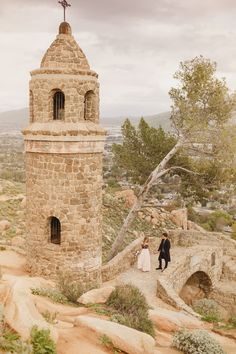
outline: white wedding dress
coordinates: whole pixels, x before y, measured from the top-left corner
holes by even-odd
[[[151,266],[150,253],[148,248],[142,248],[142,249],[138,257],[138,261],[137,268],[145,272],[149,272],[151,270]]]

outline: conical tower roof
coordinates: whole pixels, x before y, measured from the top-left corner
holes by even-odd
[[[50,68],[51,69],[61,69],[85,70],[91,70],[86,57],[82,50],[77,43],[72,35],[71,26],[66,22],[61,22],[59,29],[59,33],[55,41],[51,45],[45,54],[42,60],[41,64],[41,68],[44,69]]]

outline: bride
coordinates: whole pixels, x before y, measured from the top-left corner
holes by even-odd
[[[151,265],[149,247],[149,239],[146,235],[145,237],[142,244],[142,249],[138,257],[138,266],[137,264],[138,269],[142,270],[143,272],[147,272],[151,270]]]

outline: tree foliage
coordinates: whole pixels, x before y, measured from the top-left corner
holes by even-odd
[[[137,128],[133,126],[127,118],[122,127],[122,133],[123,141],[122,145],[118,144],[113,144],[113,149],[115,164],[120,168],[124,169],[128,178],[131,178],[132,182],[140,184],[144,183],[150,174],[154,169],[163,159],[171,149],[175,146],[177,139],[172,135],[166,132],[160,127],[158,128],[150,127],[146,121],[142,117]],[[178,165],[189,169],[191,162],[189,158],[181,152],[178,152],[172,159],[169,164],[169,166]]]
[[[218,165],[222,166],[222,176],[229,171],[233,161],[236,144],[234,135],[230,133],[229,124],[235,104],[235,95],[230,95],[229,91],[224,79],[220,79],[216,77],[216,64],[201,56],[189,61],[181,62],[179,70],[175,73],[174,78],[178,80],[178,86],[171,89],[169,93],[172,103],[171,121],[176,133],[176,143],[157,165],[150,174],[141,188],[137,200],[131,209],[126,218],[122,227],[119,232],[110,252],[110,259],[117,253],[122,242],[125,234],[135,217],[135,214],[141,206],[150,189],[156,181],[171,171],[181,166],[169,166],[178,155],[180,151],[196,150],[198,155],[194,159],[200,158],[205,155],[206,166],[212,167],[208,176],[216,177],[215,168]],[[134,129],[130,129],[130,133],[133,138],[133,147],[137,152],[137,156],[141,155],[141,146],[138,139],[136,138]],[[135,163],[139,163],[138,159]]]
[[[215,76],[216,72],[216,63],[209,60],[201,56],[180,63],[180,69],[174,74],[174,78],[178,80],[179,84],[176,88],[171,88],[169,94],[172,101],[172,110],[171,119],[174,127],[178,133],[184,135],[189,141],[193,136],[198,142],[202,142],[202,133],[208,133],[223,126],[230,120],[235,103],[235,99],[234,95],[230,95],[229,90],[224,79],[219,79]]]

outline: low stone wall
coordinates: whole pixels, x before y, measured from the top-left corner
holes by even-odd
[[[139,250],[140,250],[142,242],[143,242],[143,237],[139,237],[139,238],[135,240],[122,251],[119,253],[105,265],[102,268],[102,280],[103,282],[108,281],[116,277],[120,273],[125,271],[130,268],[131,264],[132,266],[136,260],[136,258],[135,253]]]

